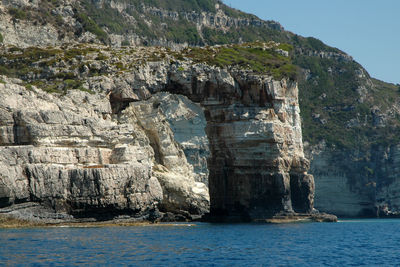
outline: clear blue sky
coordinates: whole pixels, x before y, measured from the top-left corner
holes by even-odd
[[[278,21],[287,30],[306,37],[312,36],[317,38],[329,45],[340,49],[350,55],[367,69],[371,76],[387,82],[400,83],[400,0],[274,0],[222,0],[228,5],[246,12],[254,14],[263,19]]]

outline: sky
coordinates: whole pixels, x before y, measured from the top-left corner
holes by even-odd
[[[305,37],[311,36],[319,39],[330,46],[336,47],[350,55],[366,69],[372,77],[388,82],[400,84],[400,0],[274,0],[222,0],[227,5],[255,15],[265,20],[276,20],[287,30]]]

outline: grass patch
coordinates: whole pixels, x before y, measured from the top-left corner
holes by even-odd
[[[34,90],[33,89],[33,88],[31,84],[25,84],[25,88],[30,91]]]
[[[224,46],[217,48],[192,48],[184,55],[191,58],[196,62],[203,62],[220,67],[235,66],[246,69],[250,69],[258,73],[266,74],[270,74],[276,79],[289,78],[296,81],[297,73],[297,68],[291,63],[291,59],[281,55],[275,51],[276,46],[272,44],[266,44],[272,47],[266,47],[264,43],[246,43],[248,44]]]

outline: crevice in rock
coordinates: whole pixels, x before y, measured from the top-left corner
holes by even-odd
[[[112,93],[111,93],[109,97],[110,104],[112,109],[112,113],[114,114],[118,114],[128,107],[130,102],[135,102],[135,100],[133,99],[123,99],[119,97]]]
[[[29,168],[25,167],[24,171],[23,169],[23,174],[26,178],[28,182],[28,187],[29,197],[29,201],[33,202],[37,202],[39,200],[35,195],[33,191],[33,183],[32,179],[35,179],[32,176],[34,175],[30,172]]]
[[[312,183],[310,179],[309,175],[293,173],[290,174],[290,194],[292,205],[294,211],[300,213],[311,213],[313,205],[313,199],[309,196],[313,194],[314,188],[312,187]]]
[[[159,137],[157,133],[153,132],[150,130],[144,129],[145,132],[147,137],[148,137],[150,144],[154,152],[154,156],[155,160],[158,164],[164,165],[164,156],[161,150],[161,147]]]
[[[28,145],[33,144],[33,141],[29,131],[28,127],[21,122],[19,120],[18,115],[14,114],[13,117],[14,121],[13,128],[14,144],[12,145]]]

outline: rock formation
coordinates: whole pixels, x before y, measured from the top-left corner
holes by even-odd
[[[70,91],[66,96],[53,96],[33,87],[31,91],[17,84],[21,81],[4,78],[0,86],[2,94],[0,102],[1,115],[0,160],[1,167],[0,182],[0,207],[7,207],[18,204],[12,208],[6,208],[5,212],[19,215],[25,218],[27,213],[36,218],[44,217],[49,220],[64,219],[71,219],[70,215],[77,217],[90,217],[98,219],[108,219],[126,215],[141,220],[154,220],[160,217],[158,209],[180,215],[183,219],[202,214],[208,210],[208,188],[203,183],[195,182],[192,167],[188,164],[180,146],[174,140],[169,125],[151,102],[131,106],[118,115],[112,114],[110,101],[105,93],[91,94],[79,91]],[[38,207],[36,206],[17,205],[25,202],[38,203],[47,209],[46,213],[25,210]]]
[[[118,47],[122,45],[139,45],[148,44],[161,46],[183,47],[188,46],[188,42],[182,44],[171,39],[170,34],[160,38],[148,37],[145,29],[152,28],[152,31],[169,27],[168,23],[180,23],[189,25],[198,39],[198,43],[206,44],[210,41],[203,37],[202,31],[206,29],[226,31],[240,27],[252,27],[260,29],[267,29],[279,31],[283,31],[283,27],[275,21],[264,21],[254,16],[231,16],[235,14],[245,14],[238,11],[230,12],[233,14],[226,14],[226,6],[216,0],[214,4],[209,3],[212,10],[192,10],[176,11],[166,7],[159,7],[153,3],[136,2],[132,3],[117,0],[87,1],[70,0],[48,1],[34,0],[30,1],[20,0],[7,0],[0,3],[0,32],[4,38],[4,43],[21,47],[38,46],[53,46],[71,42],[107,42],[112,45]],[[105,20],[123,24],[119,27],[125,30],[115,32],[113,26],[104,31],[95,22],[86,15],[94,10],[98,10],[97,15]],[[108,17],[106,13],[111,10],[114,17]],[[157,18],[162,21],[152,20],[148,17]],[[193,3],[183,3],[188,6]]]
[[[309,214],[313,211],[314,179],[306,172],[310,165],[304,157],[303,151],[297,83],[287,78],[276,80],[270,75],[231,66],[223,68],[203,63],[196,63],[189,59],[178,61],[168,58],[154,62],[145,62],[117,74],[112,68],[121,66],[111,60],[100,63],[87,52],[67,62],[62,60],[40,77],[60,77],[60,68],[68,69],[68,64],[79,65],[79,79],[84,82],[80,90],[66,90],[61,94],[46,93],[36,86],[27,85],[21,80],[1,77],[0,155],[1,159],[0,198],[1,212],[23,217],[63,220],[81,218],[108,219],[129,218],[133,220],[170,220],[198,218],[210,210],[212,216],[220,216],[240,220],[264,220],[282,212],[288,214],[302,213]],[[91,75],[89,68],[110,70],[108,74]],[[154,49],[139,48],[136,53],[141,55]],[[99,49],[86,50],[98,55]],[[126,53],[131,59],[136,57],[131,53]],[[210,198],[208,193],[207,180],[210,190]]]
[[[269,76],[261,75],[239,70],[234,70],[227,72],[223,70],[205,71],[197,66],[193,66],[191,73],[173,73],[168,90],[186,95],[194,101],[199,102],[205,109],[207,124],[206,130],[210,143],[211,156],[208,161],[211,207],[211,214],[251,219],[260,219],[267,218],[281,211],[310,213],[313,208],[314,181],[312,176],[307,174],[308,162],[304,157],[303,152],[300,117],[297,96],[297,84],[287,80],[275,81]]]
[[[333,213],[339,216],[348,217],[399,217],[400,206],[398,200],[398,194],[399,184],[397,180],[399,176],[399,162],[400,158],[398,145],[380,146],[373,147],[371,151],[366,151],[356,155],[350,151],[344,152],[330,149],[323,145],[313,151],[310,170],[315,176],[316,191],[315,198],[315,205],[318,210]],[[368,159],[365,155],[369,155]]]
[[[158,61],[171,49],[178,55],[183,52],[182,48],[190,46],[222,45],[247,42],[270,41],[293,45],[293,50],[277,49],[283,57],[289,57],[304,76],[297,79],[299,90],[299,100],[302,112],[303,138],[307,142],[306,154],[311,163],[311,172],[316,178],[316,207],[324,211],[352,216],[400,213],[400,209],[395,201],[398,175],[396,149],[400,142],[397,134],[400,128],[400,102],[399,85],[390,84],[372,78],[365,69],[350,56],[336,48],[330,47],[314,37],[306,38],[284,30],[278,22],[264,21],[254,16],[229,7],[218,0],[131,1],[113,0],[92,1],[60,0],[55,1],[29,0],[5,0],[0,2],[0,48],[10,45],[16,46],[8,51],[12,58],[18,58],[20,47],[33,47],[31,56],[36,54],[37,46],[44,47],[53,46],[66,51],[73,44],[93,43],[110,45],[112,49],[102,49],[90,61],[85,52],[75,56],[76,49],[60,60],[54,58],[46,62],[39,57],[35,70],[22,68],[11,70],[3,66],[9,65],[9,57],[0,56],[0,75],[15,75],[28,83],[39,80],[35,85],[47,91],[58,91],[82,88],[112,92],[110,96],[112,112],[119,113],[133,101],[148,100],[154,93],[164,89],[168,81],[159,81],[169,76],[164,72],[150,77],[154,82],[142,78],[150,76],[141,73],[123,74],[133,65],[138,69],[143,67],[156,72],[160,71],[148,67],[150,61]],[[208,183],[209,172],[206,161],[212,147],[207,140],[206,133],[200,130],[206,120],[199,121],[199,109],[180,96],[173,95],[160,106],[178,143],[194,171],[193,176],[196,182]],[[145,51],[136,45],[170,47],[155,49],[150,57],[142,58],[136,54],[132,61],[119,62],[120,51],[115,48],[124,47]],[[192,108],[194,113],[176,116],[172,113],[181,108],[187,111]],[[186,125],[198,125],[191,128],[199,137],[189,137]],[[57,79],[57,84],[48,85],[51,74]],[[93,87],[96,74],[102,82]],[[218,61],[224,64],[229,57]],[[116,72],[123,77],[115,79]],[[107,63],[101,61],[105,58],[110,58]],[[184,60],[182,55],[174,59]],[[321,144],[326,144],[325,148],[321,150]],[[66,69],[68,65],[76,67]],[[302,184],[293,180],[293,184]],[[242,63],[242,68],[249,67]]]

